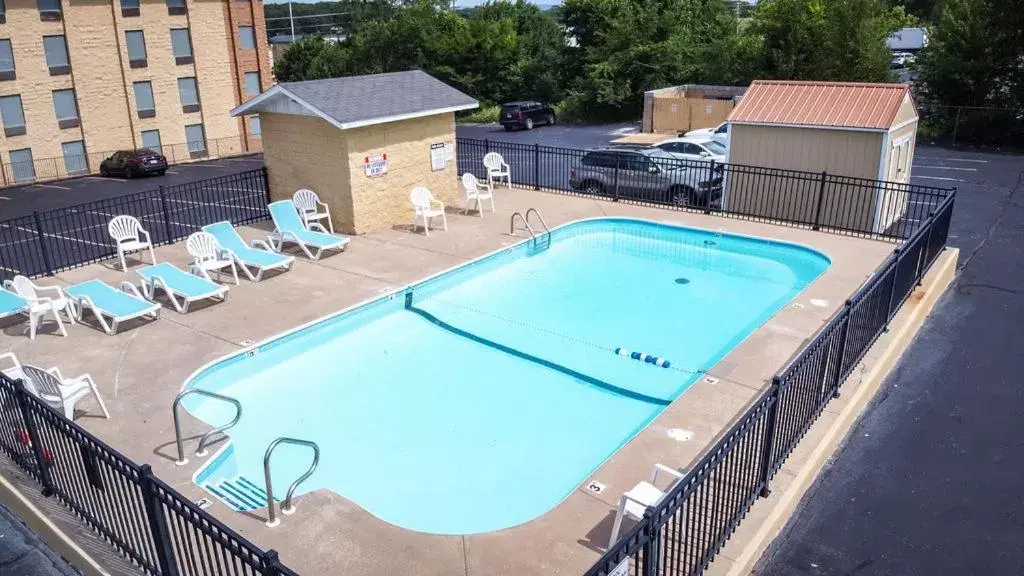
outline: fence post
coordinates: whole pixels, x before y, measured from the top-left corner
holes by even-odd
[[[267,204],[272,203],[269,182],[268,170],[265,165],[261,167],[261,175],[263,180],[263,184],[266,197]]]
[[[846,352],[846,346],[852,322],[852,300],[846,299],[841,315],[846,315],[846,323],[841,334],[839,342],[839,355],[837,360],[836,375],[835,377],[836,383],[832,398],[839,398],[843,375],[843,366],[845,362]]]
[[[820,222],[826,183],[828,175],[826,171],[822,171],[821,175],[814,222],[813,230],[820,230]]]
[[[769,478],[771,471],[771,461],[776,430],[779,407],[781,400],[781,378],[777,375],[772,378],[772,385],[770,390],[770,394],[775,397],[775,401],[769,409],[767,417],[765,439],[763,447],[762,445],[760,479],[762,483],[762,487],[760,493],[760,497],[766,497],[770,495],[771,491],[769,487]]]
[[[150,465],[144,464],[139,468],[140,478],[140,488],[159,565],[161,576],[179,576],[170,539],[170,534],[160,501],[156,495],[155,479]]]
[[[264,567],[263,576],[277,576],[281,574],[279,556],[278,551],[271,549],[263,552],[263,561]]]
[[[22,379],[14,380],[15,388],[15,395],[25,426],[39,473],[39,476],[43,486],[42,495],[48,497],[55,493],[53,483],[49,471],[49,467],[35,420],[33,419],[27,398],[29,394]]]
[[[43,262],[47,275],[53,275],[55,271],[45,240],[41,217],[39,211],[34,211],[33,214],[35,224]]]
[[[166,195],[166,191],[164,185],[159,185],[158,189],[161,202],[164,223],[167,242],[171,242],[173,238],[171,226],[170,213],[168,201]]]
[[[956,141],[957,135],[960,119],[962,107],[961,106],[957,106],[956,114],[953,133],[952,138],[952,146],[955,147],[956,145]]]
[[[540,186],[539,182],[540,178],[540,158],[539,143],[534,143],[533,147],[534,149],[534,190],[540,190]]]
[[[619,165],[621,162],[621,158],[617,159],[613,176],[613,201],[618,202],[619,200]]]
[[[655,522],[652,512],[652,507],[645,510],[643,518],[641,521],[646,523],[646,529],[648,540],[644,545],[643,562],[641,568],[640,576],[659,576],[659,571],[660,555],[659,551],[660,543],[660,530],[655,527]]]
[[[704,214],[711,214],[711,205],[714,192],[714,184],[716,164],[714,159],[710,159],[709,185],[705,199]]]
[[[490,140],[488,139],[484,139],[485,147],[485,154],[490,152],[491,151]]]
[[[886,314],[885,327],[883,328],[883,332],[889,332],[889,323],[893,315],[893,306],[895,295],[897,281],[897,277],[902,257],[902,251],[898,246],[894,251],[895,261],[892,270],[892,281]]]

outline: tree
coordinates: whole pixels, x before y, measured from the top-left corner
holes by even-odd
[[[274,75],[279,82],[289,82],[336,77],[344,75],[348,67],[346,65],[348,54],[339,43],[328,41],[320,36],[312,36],[293,43],[274,64]]]

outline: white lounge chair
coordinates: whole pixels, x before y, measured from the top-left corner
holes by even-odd
[[[493,187],[496,181],[499,183],[504,181],[507,187],[511,189],[511,174],[509,165],[504,160],[500,153],[494,152],[489,152],[483,156],[483,162],[487,175],[488,184]]]
[[[29,304],[27,300],[5,287],[0,287],[0,318],[27,312],[29,308]]]
[[[410,193],[410,201],[414,209],[414,218],[413,229],[415,230],[422,220],[425,235],[429,236],[429,223],[431,219],[441,217],[444,231],[448,231],[444,204],[435,198],[427,187],[414,187]]]
[[[628,517],[635,521],[642,519],[644,512],[650,507],[657,505],[676,482],[684,476],[682,472],[656,462],[653,467],[649,480],[638,483],[630,490],[623,494],[620,500],[609,540],[609,548],[616,542],[620,530],[623,517]],[[674,478],[671,484],[664,492],[656,486],[659,472],[666,474]]]
[[[187,238],[186,245],[187,252],[193,257],[193,262],[190,266],[190,272],[212,281],[209,273],[213,271],[217,272],[218,281],[222,280],[223,269],[229,269],[236,285],[239,283],[235,261],[231,254],[220,246],[216,238],[208,232],[200,231],[192,234]]]
[[[203,231],[213,235],[222,249],[226,251],[249,279],[253,281],[260,281],[265,271],[275,269],[289,270],[294,261],[294,257],[276,252],[264,241],[257,239],[252,240],[251,247],[246,244],[230,222],[222,221],[202,227]]]
[[[149,232],[142,228],[141,224],[136,218],[126,215],[120,215],[113,218],[108,224],[108,233],[115,240],[122,270],[127,270],[125,255],[130,252],[141,251],[148,248],[153,265],[156,263],[152,242]]]
[[[29,316],[29,330],[30,338],[34,340],[39,322],[47,316],[52,316],[55,320],[62,335],[67,336],[66,330],[60,317],[60,312],[64,312],[71,324],[76,323],[70,303],[63,290],[57,286],[39,286],[35,284],[25,276],[18,275],[12,280],[4,282],[5,288],[11,290],[27,302],[28,308],[24,312]],[[45,296],[41,293],[50,294]]]
[[[464,213],[468,213],[470,206],[475,204],[478,213],[482,218],[484,200],[490,200],[491,212],[495,212],[493,193],[491,186],[482,184],[472,173],[466,172],[462,177],[462,182],[466,197],[466,204],[464,209]]]
[[[276,229],[267,236],[272,248],[276,251],[281,251],[285,242],[297,244],[304,253],[311,259],[318,260],[326,250],[332,250],[343,251],[351,239],[329,233],[323,226],[316,222],[312,222],[307,225],[300,217],[296,207],[289,201],[283,200],[268,204],[268,208]]]
[[[160,305],[143,299],[136,288],[127,281],[122,281],[120,291],[97,279],[93,279],[67,288],[65,292],[73,303],[78,320],[81,321],[86,308],[92,312],[103,330],[110,335],[116,334],[119,323],[139,317],[150,316],[154,319],[159,318]]]
[[[143,293],[147,299],[155,302],[156,288],[162,289],[175,309],[180,313],[187,313],[190,304],[195,301],[211,298],[223,301],[227,298],[228,290],[226,286],[219,285],[204,277],[186,272],[168,262],[164,262],[159,264],[142,268],[136,271],[141,280],[141,285]]]
[[[333,225],[328,205],[320,200],[318,196],[314,191],[307,189],[300,189],[295,192],[292,199],[293,204],[308,227],[311,222],[317,222],[326,219],[328,224],[327,229],[330,233],[334,233]],[[322,206],[323,210],[319,210]]]
[[[73,378],[64,378],[56,367],[45,370],[29,364],[23,364],[20,368],[24,375],[24,382],[27,390],[47,404],[62,412],[69,420],[73,419],[75,406],[78,402],[91,394],[97,401],[105,418],[109,418],[109,414],[93,380],[89,373]]]

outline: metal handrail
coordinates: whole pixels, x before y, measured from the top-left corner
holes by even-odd
[[[546,234],[550,237],[551,232],[549,228],[537,209],[530,207],[526,212],[524,219],[528,222],[529,215],[532,213],[535,214],[542,225]]]
[[[308,470],[294,481],[290,486],[281,507],[282,514],[290,514],[295,511],[291,504],[294,492],[300,484],[313,474],[318,466],[320,455],[319,447],[315,442],[287,437],[279,437],[270,443],[265,453],[264,466],[268,512],[267,527],[277,526],[280,522],[275,513],[272,484],[270,472],[270,459],[273,452],[280,443],[287,443],[310,447],[314,452],[313,460]]]
[[[517,216],[522,220],[526,228],[529,232],[531,236],[535,241],[536,235],[533,230],[529,223],[523,214],[517,211],[513,213],[510,219],[510,235],[514,235],[515,231],[514,224],[516,217]]]
[[[180,465],[187,464],[188,460],[185,458],[183,441],[181,433],[179,413],[178,409],[183,398],[191,394],[196,394],[229,402],[235,406],[236,410],[235,416],[228,424],[213,428],[201,436],[196,452],[197,456],[202,457],[206,455],[205,447],[208,439],[214,434],[225,431],[235,425],[240,419],[242,415],[242,406],[238,399],[200,389],[192,389],[181,391],[173,401],[172,408],[178,456],[175,464]]]

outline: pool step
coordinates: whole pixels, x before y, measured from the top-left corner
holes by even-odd
[[[259,509],[266,506],[266,493],[263,489],[244,477],[239,476],[229,480],[224,480],[217,483],[208,483],[203,486],[232,509],[238,511],[247,511]]]

